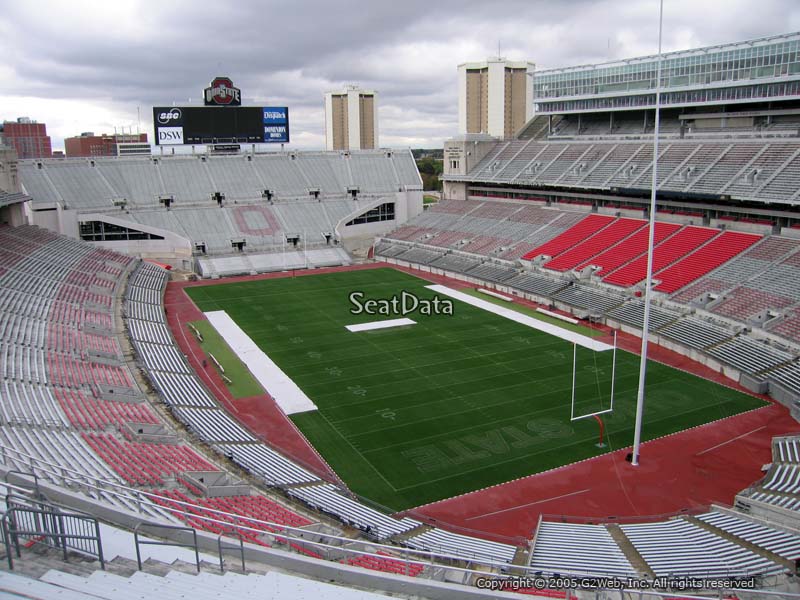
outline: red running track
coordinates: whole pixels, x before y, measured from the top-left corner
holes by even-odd
[[[771,462],[771,437],[800,431],[800,426],[782,406],[770,402],[768,406],[642,444],[640,465],[635,467],[625,460],[630,448],[623,448],[595,458],[413,509],[405,513],[431,523],[493,539],[531,537],[541,515],[579,517],[588,520],[619,520],[703,510],[711,503],[730,505],[737,493],[761,477],[761,466]],[[311,276],[324,272],[390,267],[436,282],[459,288],[478,286],[414,269],[379,263],[364,265],[230,278],[220,281],[169,283],[165,299],[169,323],[178,342],[196,370],[229,411],[259,436],[327,479],[336,479],[331,470],[269,396],[233,400],[215,370],[201,368],[202,353],[195,339],[186,333],[185,322],[205,318],[183,291],[184,287],[294,276]],[[748,392],[721,374],[670,350],[651,344],[648,350],[649,358],[742,391]],[[618,346],[638,355],[641,339],[618,331]],[[611,330],[603,326],[592,326],[607,334],[603,339],[611,339]],[[518,304],[535,307],[536,303],[515,298]]]

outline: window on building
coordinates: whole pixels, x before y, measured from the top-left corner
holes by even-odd
[[[89,221],[80,223],[80,238],[85,241],[117,241],[140,240],[164,240],[162,236],[100,221]]]
[[[376,222],[386,221],[395,219],[395,204],[393,203],[384,203],[360,215],[346,224],[346,226],[357,225]]]

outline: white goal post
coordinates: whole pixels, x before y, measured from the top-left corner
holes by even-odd
[[[575,413],[577,362],[577,344],[573,343],[573,362],[572,379],[571,402],[571,412],[570,421],[575,421],[602,415],[613,412],[614,400],[614,392],[616,365],[617,339],[617,333],[615,330],[612,351],[612,368],[611,379],[610,402],[608,408],[589,413],[577,415]]]

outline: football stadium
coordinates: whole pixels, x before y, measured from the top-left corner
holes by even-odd
[[[1,597],[13,598],[225,597],[476,598],[702,598],[797,597],[800,559],[800,74],[800,32],[613,62],[536,71],[529,81],[535,108],[509,136],[467,130],[445,142],[442,198],[423,203],[423,180],[410,149],[287,150],[291,107],[245,106],[230,79],[218,77],[205,92],[206,106],[153,106],[156,147],[144,156],[20,158],[12,147],[0,147],[0,468],[3,492]],[[476,64],[466,65],[466,89],[483,74]]]

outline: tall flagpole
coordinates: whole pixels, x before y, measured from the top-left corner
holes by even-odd
[[[633,466],[638,466],[641,441],[641,431],[643,415],[649,329],[650,317],[654,237],[656,206],[657,164],[659,145],[660,111],[660,102],[662,59],[663,1],[659,1],[659,24],[657,66],[655,93],[655,112],[652,171],[647,262],[647,269],[644,312],[637,401],[633,449],[631,462]]]

